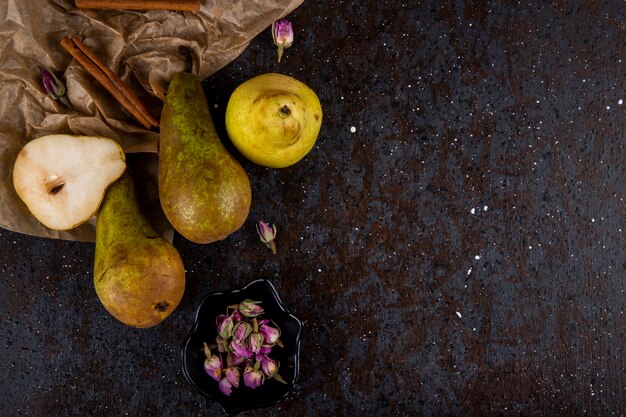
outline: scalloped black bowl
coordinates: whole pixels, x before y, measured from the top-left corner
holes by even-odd
[[[301,330],[303,326],[301,321],[287,310],[270,281],[260,278],[239,289],[211,293],[204,298],[197,309],[195,323],[183,344],[182,353],[182,369],[187,380],[206,398],[219,404],[230,417],[245,410],[272,406],[283,400],[292,390],[298,375]],[[227,306],[239,303],[245,299],[261,300],[265,312],[261,317],[274,321],[281,330],[281,337],[284,347],[275,347],[269,355],[280,363],[279,373],[288,384],[284,384],[273,379],[266,380],[263,385],[253,390],[240,383],[239,388],[233,388],[231,395],[227,397],[219,391],[218,383],[206,374],[203,367],[205,356],[203,350],[203,342],[214,343],[217,335],[215,319],[218,314],[224,314]]]

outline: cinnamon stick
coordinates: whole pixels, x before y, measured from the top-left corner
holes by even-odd
[[[169,10],[192,11],[199,11],[201,0],[76,0],[76,6],[79,8],[106,9],[133,10]]]
[[[129,101],[134,105],[144,118],[154,126],[158,126],[159,122],[155,120],[141,101],[117,75],[117,74],[107,67],[104,61],[101,59],[94,53],[77,37],[73,36],[71,39],[74,43],[90,60],[96,64],[111,81],[114,85],[124,96]]]
[[[86,71],[91,75],[127,110],[145,127],[158,126],[158,122],[150,115],[139,99],[123,82],[118,76],[105,65],[103,61],[99,58],[91,51],[76,37],[71,38],[65,37],[61,40],[61,44]]]

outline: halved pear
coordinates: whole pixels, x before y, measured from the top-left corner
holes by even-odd
[[[267,73],[249,79],[236,88],[229,99],[226,110],[225,121],[227,132],[233,144],[247,159],[259,165],[275,168],[287,167],[301,160],[313,147],[317,139],[322,124],[322,111],[320,101],[313,90],[298,80],[286,75],[275,73]]]
[[[26,205],[33,216],[48,228],[56,230],[70,230],[85,222],[96,213],[103,199],[106,189],[123,174],[126,168],[125,155],[120,145],[114,140],[102,137],[57,134],[39,137],[27,143],[18,154],[13,170],[13,182],[16,192]]]

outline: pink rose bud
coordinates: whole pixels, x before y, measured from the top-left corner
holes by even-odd
[[[250,334],[249,341],[250,349],[254,354],[258,354],[260,352],[262,343],[264,338],[262,334],[257,332],[254,332]]]
[[[289,48],[293,44],[294,38],[294,34],[291,22],[285,19],[281,19],[273,23],[272,30],[272,34],[274,43],[278,46],[278,62],[280,62],[284,49]]]
[[[237,354],[231,351],[228,355],[228,361],[227,359],[228,365],[229,367],[236,366],[238,366],[244,364],[249,358],[244,357]]]
[[[262,220],[260,220],[256,226],[258,234],[259,234],[260,240],[270,248],[275,255],[276,252],[276,246],[274,240],[277,234],[277,230],[275,225],[270,225]]]
[[[260,363],[261,369],[264,374],[267,378],[271,378],[277,373],[279,366],[278,362],[270,358],[265,355],[258,355],[257,357]]]
[[[235,309],[231,314],[233,318],[233,323],[237,323],[243,320],[243,317],[239,311],[240,310]]]
[[[255,367],[249,365],[245,367],[243,378],[245,386],[250,387],[248,388],[254,389],[262,385],[265,378],[262,372],[258,369],[255,370]]]
[[[226,317],[221,321],[221,322],[218,327],[218,333],[222,338],[227,339],[231,337],[232,337],[234,325],[233,316],[231,315]]]
[[[221,357],[214,355],[206,358],[204,362],[204,368],[207,374],[211,377],[217,381],[220,381],[222,373],[222,366]]]
[[[229,367],[224,370],[224,375],[225,373],[226,377],[232,386],[237,387],[235,388],[239,387],[240,375],[240,369],[236,367]]]
[[[218,386],[223,395],[229,396],[232,392],[232,385],[228,378],[224,376],[219,382]]]
[[[253,355],[252,351],[247,347],[242,344],[244,343],[240,343],[234,340],[230,343],[229,347],[231,351],[232,352],[237,355],[243,357],[247,359],[252,359]]]
[[[247,299],[240,303],[238,308],[241,314],[245,317],[255,317],[263,313],[264,309],[259,305],[260,301],[254,301]]]
[[[251,334],[253,329],[251,324],[248,323],[244,321],[241,321],[236,324],[234,329],[233,336],[234,340],[238,342],[242,342],[244,340]]]
[[[263,323],[259,323],[259,331],[264,337],[264,342],[271,345],[275,343],[279,339],[280,335],[280,329],[276,328]]]
[[[54,73],[50,71],[45,68],[40,67],[40,73],[42,80],[43,85],[45,89],[48,94],[53,100],[57,100],[69,108],[71,106],[65,95],[66,91],[65,85],[56,77]]]

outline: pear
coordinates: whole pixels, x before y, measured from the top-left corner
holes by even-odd
[[[94,281],[96,292],[103,305],[116,319],[130,326],[145,328],[155,326],[166,318],[175,310],[183,295],[185,287],[185,271],[181,257],[173,245],[156,233],[140,211],[130,170],[109,187],[97,216],[94,273]]]
[[[311,151],[318,137],[322,120],[322,111],[320,102],[315,92],[303,83],[291,77],[276,73],[270,73],[257,76],[246,81],[236,88],[229,99],[227,106],[225,120],[227,132],[233,144],[247,159],[259,165],[275,168],[283,168],[295,164]]]
[[[196,243],[211,243],[225,238],[240,228],[248,216],[251,203],[251,185],[247,174],[239,163],[226,149],[218,136],[208,107],[208,103],[198,79],[193,75],[186,72],[179,72],[174,75],[169,85],[161,118],[161,123],[158,176],[159,196],[164,213],[174,229],[187,239]]]
[[[35,218],[48,228],[56,230],[67,230],[75,228],[89,219],[97,212],[107,187],[121,176],[126,168],[124,152],[118,143],[111,139],[102,137],[55,134],[40,137],[30,141],[21,149],[14,164],[12,177],[15,190]]]

